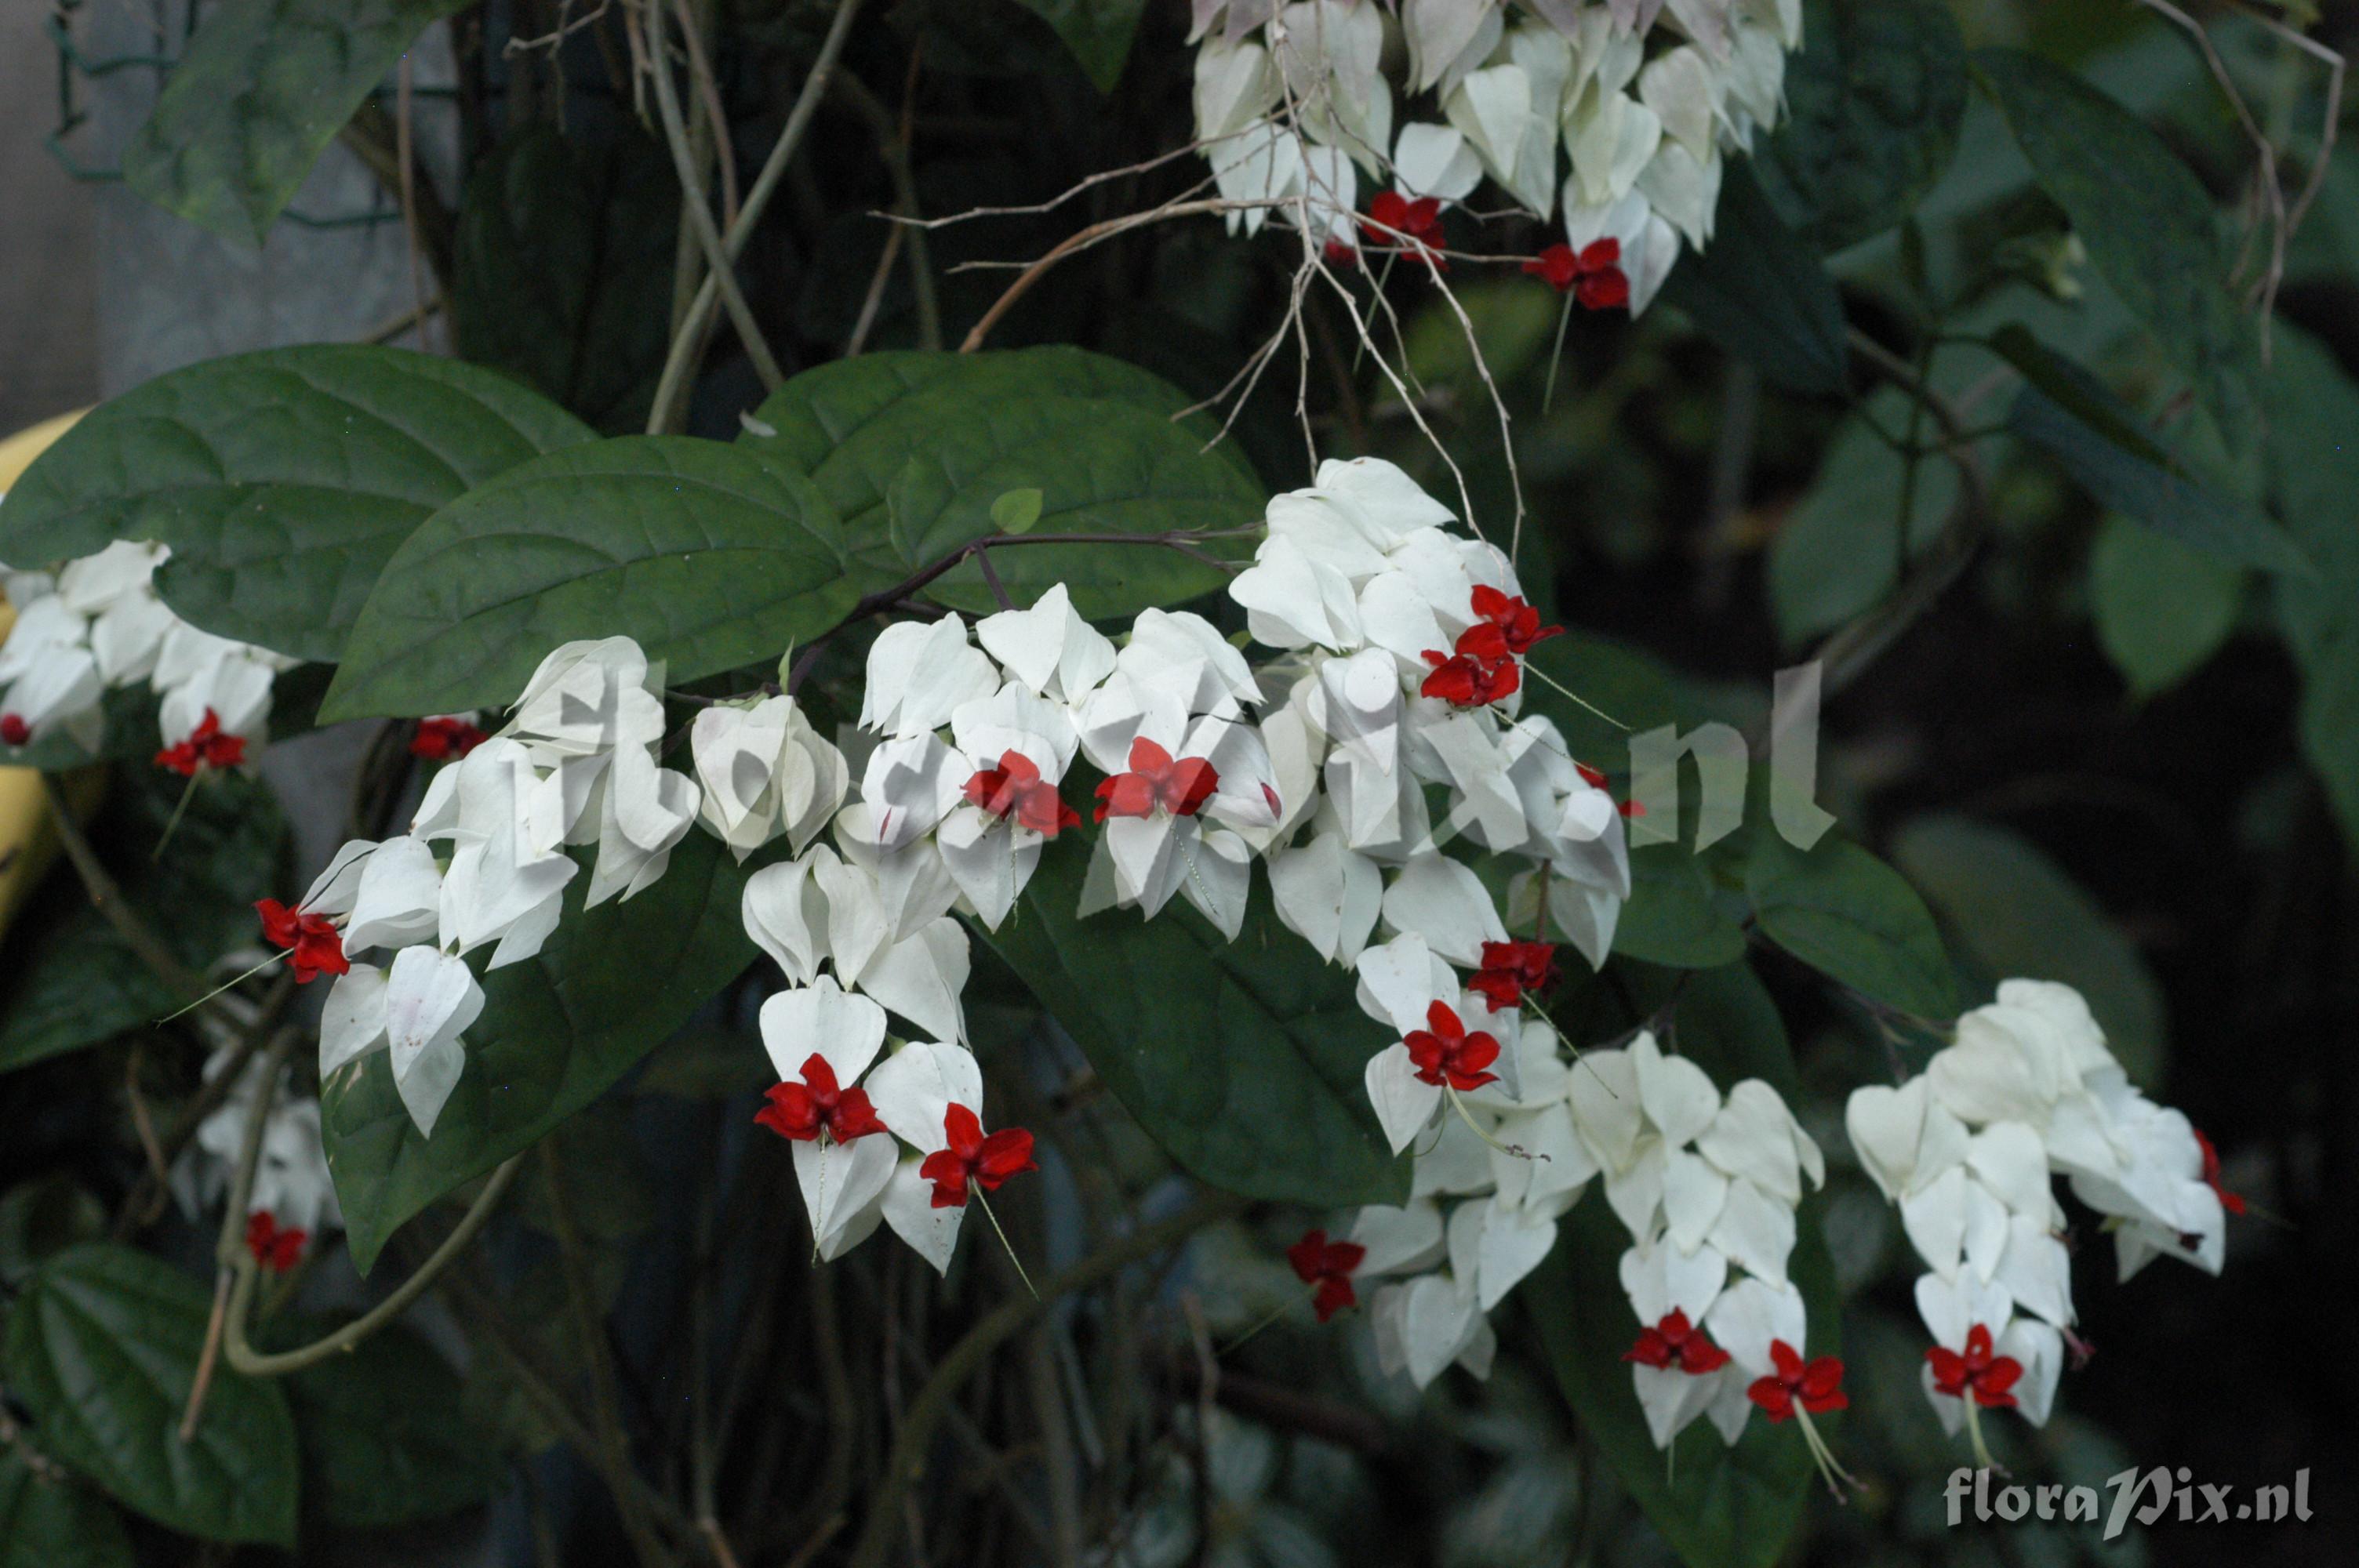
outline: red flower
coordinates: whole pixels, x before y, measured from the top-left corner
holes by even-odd
[[[1356,260],[1358,251],[1350,240],[1339,234],[1331,233],[1324,242],[1323,252],[1326,262],[1332,265],[1350,265]]]
[[[1437,254],[1447,243],[1440,222],[1440,201],[1430,197],[1411,200],[1394,191],[1383,191],[1372,200],[1367,221],[1361,224],[1365,242],[1375,249],[1407,248],[1440,270],[1447,270],[1447,260]]]
[[[1438,697],[1461,708],[1482,707],[1503,699],[1519,689],[1520,671],[1512,660],[1488,662],[1464,653],[1446,656],[1437,650],[1425,650],[1421,655],[1433,668],[1420,687],[1420,696]]]
[[[2226,1214],[2243,1216],[2246,1211],[2246,1201],[2242,1195],[2227,1190],[2221,1183],[2221,1164],[2216,1150],[2207,1136],[2200,1130],[2193,1130],[2201,1153],[2201,1179],[2215,1192]]]
[[[1194,816],[1218,785],[1218,773],[1208,761],[1196,757],[1175,761],[1162,747],[1144,737],[1135,738],[1129,754],[1130,771],[1104,779],[1097,787],[1094,821],[1102,823],[1111,816],[1149,817],[1158,807],[1179,816]]]
[[[884,1130],[864,1088],[841,1089],[835,1072],[822,1055],[812,1054],[800,1067],[802,1083],[783,1082],[766,1090],[767,1104],[756,1114],[756,1122],[793,1141],[816,1141],[823,1130],[834,1142],[843,1143]]]
[[[1428,1008],[1428,1029],[1408,1033],[1405,1041],[1420,1081],[1439,1087],[1444,1085],[1462,1091],[1470,1091],[1495,1080],[1496,1075],[1485,1070],[1500,1054],[1499,1044],[1489,1033],[1466,1031],[1455,1011],[1438,1000]]]
[[[191,778],[203,767],[221,768],[241,764],[245,760],[245,739],[240,735],[222,733],[216,710],[206,708],[199,724],[180,741],[155,754],[155,765]]]
[[[1643,1329],[1633,1346],[1622,1357],[1625,1361],[1661,1369],[1676,1368],[1692,1376],[1701,1376],[1716,1370],[1729,1362],[1730,1355],[1712,1342],[1701,1330],[1691,1325],[1683,1310],[1674,1309],[1655,1325]]]
[[[1619,265],[1621,256],[1619,241],[1611,237],[1599,239],[1577,253],[1568,244],[1560,243],[1547,247],[1538,257],[1522,265],[1526,274],[1541,277],[1560,294],[1571,288],[1579,304],[1591,310],[1625,306],[1629,297],[1628,281]]]
[[[1970,1328],[1963,1355],[1938,1346],[1927,1350],[1926,1358],[1933,1369],[1936,1392],[1962,1399],[1970,1389],[1977,1404],[1989,1408],[2013,1408],[2017,1399],[2008,1391],[2022,1375],[2022,1365],[2013,1357],[1994,1356],[1992,1334],[1985,1325],[1976,1324]]]
[[[1008,750],[1002,752],[997,768],[976,771],[962,788],[966,800],[998,818],[1012,817],[1022,826],[1048,838],[1054,838],[1062,828],[1080,826],[1081,816],[1063,802],[1055,786],[1045,782],[1036,763],[1018,751]]]
[[[1847,1408],[1848,1399],[1840,1388],[1844,1364],[1835,1357],[1823,1357],[1807,1362],[1788,1342],[1777,1338],[1770,1347],[1776,1373],[1756,1379],[1747,1389],[1748,1399],[1765,1411],[1773,1423],[1789,1418],[1798,1400],[1805,1412],[1817,1413]]]
[[[422,759],[438,762],[463,758],[487,738],[486,732],[477,726],[463,719],[448,716],[422,719],[409,743],[410,753]]]
[[[1538,611],[1520,596],[1512,596],[1487,585],[1477,585],[1472,591],[1472,608],[1477,622],[1467,636],[1485,626],[1496,629],[1510,654],[1522,657],[1538,642],[1565,633],[1561,625],[1540,626]],[[1461,638],[1458,645],[1461,652],[1469,651],[1465,635]]]
[[[275,1272],[286,1272],[300,1260],[309,1234],[301,1228],[279,1228],[272,1212],[264,1209],[250,1216],[245,1240],[248,1249],[262,1267]]]
[[[342,951],[340,934],[327,917],[298,911],[269,898],[255,903],[265,938],[275,946],[291,950],[294,974],[299,984],[307,983],[321,973],[342,975],[348,972],[351,965]]]
[[[1005,1129],[985,1137],[975,1111],[955,1102],[947,1108],[943,1123],[948,1147],[927,1157],[919,1168],[920,1178],[934,1183],[932,1207],[963,1207],[968,1200],[970,1181],[979,1184],[985,1192],[995,1191],[1011,1176],[1039,1168],[1033,1157],[1034,1136],[1022,1129]]]
[[[11,747],[23,747],[30,740],[30,727],[20,715],[11,713],[0,716],[0,742]]]
[[[1468,988],[1484,996],[1495,1012],[1516,1007],[1525,994],[1544,992],[1554,986],[1559,977],[1553,957],[1555,945],[1539,942],[1484,942],[1481,952],[1482,967],[1467,982]]]
[[[1364,1260],[1365,1247],[1344,1241],[1331,1242],[1322,1229],[1310,1229],[1287,1253],[1288,1260],[1300,1281],[1316,1286],[1313,1302],[1317,1322],[1325,1324],[1339,1311],[1357,1304],[1351,1276]]]

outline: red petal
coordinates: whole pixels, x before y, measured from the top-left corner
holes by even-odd
[[[976,1164],[977,1177],[987,1191],[995,1191],[1012,1175],[1038,1170],[1034,1155],[1034,1137],[1027,1130],[1004,1129],[984,1139]]]
[[[1793,1397],[1787,1386],[1775,1377],[1763,1377],[1751,1383],[1747,1389],[1748,1399],[1766,1412],[1772,1422],[1783,1422],[1792,1414]]]
[[[1622,1357],[1624,1361],[1658,1368],[1667,1368],[1672,1362],[1671,1350],[1663,1335],[1654,1328],[1647,1328],[1641,1331],[1630,1349],[1625,1352]]]
[[[951,1103],[946,1108],[944,1122],[947,1147],[945,1152],[952,1155],[962,1166],[971,1165],[981,1152],[984,1141],[979,1118],[973,1110],[961,1104]]]
[[[1286,1251],[1288,1259],[1299,1279],[1306,1283],[1319,1280],[1325,1271],[1324,1262],[1327,1247],[1327,1237],[1323,1229],[1312,1228]]]
[[[1172,761],[1171,755],[1157,743],[1144,736],[1134,738],[1129,755],[1129,766],[1132,771],[1160,774],[1170,768]]]
[[[1995,1359],[1974,1379],[1978,1393],[2000,1394],[2013,1387],[2021,1379],[2023,1368],[2014,1357],[2002,1357]]]
[[[1337,1312],[1356,1304],[1356,1294],[1349,1280],[1330,1276],[1320,1280],[1313,1300],[1316,1321],[1321,1324],[1328,1322]]]
[[[935,1184],[930,1207],[964,1207],[968,1198],[967,1166],[956,1155],[946,1150],[928,1156],[919,1167],[920,1178]]]
[[[1778,1378],[1787,1384],[1799,1383],[1804,1378],[1805,1370],[1803,1359],[1791,1345],[1780,1338],[1774,1340],[1770,1347],[1772,1360]]]
[[[874,1109],[873,1104],[864,1089],[855,1087],[843,1092],[840,1102],[829,1118],[828,1126],[831,1137],[841,1143],[886,1130]]]
[[[1444,1041],[1454,1043],[1465,1037],[1465,1032],[1458,1014],[1443,1001],[1437,1000],[1430,1003],[1427,1017],[1429,1028]]]
[[[1806,1400],[1841,1398],[1839,1390],[1844,1369],[1843,1362],[1837,1357],[1826,1357],[1811,1361],[1801,1376],[1800,1388]]]

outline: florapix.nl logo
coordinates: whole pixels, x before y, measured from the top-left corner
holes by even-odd
[[[2309,1467],[2297,1469],[2291,1482],[2245,1487],[2196,1482],[2188,1467],[2156,1466],[2149,1469],[2126,1468],[2106,1479],[2102,1498],[2098,1488],[2085,1485],[1994,1483],[1990,1468],[1960,1467],[1951,1472],[1944,1487],[1947,1524],[1954,1529],[1971,1518],[1979,1523],[2014,1523],[2027,1519],[2102,1525],[2102,1540],[2116,1540],[2132,1520],[2147,1527],[2168,1519],[2180,1523],[2259,1523],[2308,1522],[2311,1517]]]

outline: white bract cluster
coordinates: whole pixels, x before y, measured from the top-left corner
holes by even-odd
[[[1399,0],[1397,24],[1375,0],[1194,0],[1196,130],[1235,229],[1251,232],[1268,216],[1300,217],[1317,238],[1352,234],[1361,178],[1409,200],[1430,199],[1444,207],[1465,200],[1485,176],[1537,218],[1560,221],[1574,252],[1614,240],[1634,314],[1651,301],[1684,244],[1701,250],[1711,242],[1725,157],[1750,150],[1755,136],[1781,117],[1786,55],[1802,45],[1801,0]],[[1407,67],[1397,82],[1383,73],[1388,30],[1396,25],[1407,48],[1390,52]]]
[[[485,995],[465,955],[489,946],[488,971],[534,957],[557,928],[565,891],[582,869],[566,849],[596,846],[582,906],[640,892],[661,877],[671,850],[698,818],[700,787],[686,774],[657,765],[663,728],[660,675],[627,638],[569,643],[547,656],[527,685],[506,728],[435,774],[407,834],[380,842],[347,842],[292,914],[333,927],[340,939],[339,975],[321,1022],[322,1078],[376,1050],[387,1050],[395,1085],[420,1133],[429,1135],[465,1067],[462,1033],[483,1011]],[[390,954],[384,965],[349,961],[370,948]]]
[[[2224,1256],[2224,1212],[2201,1138],[2180,1112],[2153,1103],[2131,1084],[2079,992],[2053,982],[2013,979],[1999,986],[1995,1001],[1961,1017],[1953,1044],[1933,1055],[1926,1072],[1896,1088],[1873,1086],[1855,1090],[1846,1107],[1846,1129],[1865,1171],[1899,1207],[1906,1233],[1929,1270],[1917,1284],[1916,1300],[1938,1350],[1977,1362],[2011,1361],[1987,1399],[1973,1368],[1963,1387],[1941,1388],[1946,1357],[1925,1369],[1927,1394],[1952,1434],[1978,1403],[2015,1409],[2037,1424],[2048,1418],[2074,1317],[2062,1211],[2052,1190],[2052,1175],[2067,1175],[2075,1195],[2108,1218],[2125,1280],[2157,1254],[2170,1253],[2216,1274]]]
[[[324,1152],[319,1101],[289,1093],[288,1071],[283,1067],[265,1122],[247,1203],[249,1215],[271,1215],[277,1226],[315,1238],[326,1228],[341,1228],[342,1220]],[[171,1189],[184,1214],[193,1218],[224,1195],[244,1149],[256,1103],[270,1068],[265,1056],[250,1056],[222,1102],[199,1124],[191,1142],[171,1171]],[[236,1052],[225,1044],[208,1058],[203,1070],[208,1084],[218,1078]]]
[[[180,620],[159,600],[151,584],[154,572],[170,553],[165,546],[120,541],[52,573],[0,569],[0,585],[17,617],[0,650],[0,739],[20,747],[61,731],[86,751],[96,752],[105,737],[103,697],[112,689],[147,685],[160,696],[158,728],[166,756],[185,748],[190,773],[199,765],[229,765],[266,744],[275,676],[300,661],[206,633]]]

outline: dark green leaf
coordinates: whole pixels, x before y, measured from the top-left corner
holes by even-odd
[[[1913,465],[1915,494],[1908,516],[1910,557],[1938,537],[1955,501],[1958,481],[1955,465],[1940,457],[1925,458],[1911,465],[1870,427],[1865,416],[1854,416],[1841,426],[1810,488],[1789,514],[1768,552],[1767,585],[1781,642],[1789,648],[1837,627],[1879,601],[1898,578],[1904,490]],[[1907,400],[1895,391],[1871,398],[1869,410],[1891,430]]]
[[[1940,177],[1953,154],[1967,93],[1964,48],[1951,10],[1936,0],[1813,0],[1806,11],[1804,49],[1789,59],[1784,81],[1788,119],[1754,157],[1766,195],[1794,228],[1827,252],[1838,250],[1891,228]]]
[[[136,1559],[115,1509],[94,1490],[74,1477],[37,1475],[22,1451],[14,1445],[0,1450],[0,1568],[134,1568]]]
[[[2359,427],[2359,392],[2322,344],[2295,330],[2280,328],[2268,409],[2271,487],[2280,516],[2318,567],[2315,576],[2287,576],[2277,579],[2278,616],[2304,678],[2299,722],[2304,751],[2326,789],[2347,840],[2359,845],[2359,531],[2352,527],[2352,497],[2359,492],[2359,449],[2352,436]]]
[[[1799,1432],[1756,1418],[1732,1448],[1703,1421],[1691,1425],[1679,1439],[1671,1465],[1652,1443],[1623,1356],[1638,1330],[1616,1271],[1630,1238],[1607,1206],[1592,1195],[1565,1217],[1556,1249],[1518,1292],[1539,1334],[1551,1369],[1578,1419],[1655,1526],[1685,1562],[1698,1568],[1765,1568],[1779,1560],[1812,1490],[1812,1464]],[[1774,1006],[1748,968],[1740,965],[1698,973],[1679,997],[1679,1042],[1723,1090],[1744,1077],[1757,1076],[1791,1099],[1797,1087],[1791,1054]],[[1841,1305],[1820,1222],[1821,1199],[1812,1196],[1802,1205],[1788,1276],[1804,1296],[1812,1356],[1840,1354]],[[1821,1417],[1822,1432],[1840,1431],[1841,1420]]]
[[[18,1289],[46,1258],[69,1247],[103,1237],[109,1221],[106,1211],[96,1196],[71,1177],[60,1172],[14,1188],[0,1197],[0,1286]]]
[[[740,903],[745,872],[711,835],[693,830],[673,852],[666,875],[637,896],[581,910],[588,867],[571,884],[559,928],[537,957],[485,975],[486,1010],[464,1036],[466,1066],[429,1139],[419,1136],[394,1088],[387,1055],[378,1051],[340,1070],[321,1086],[324,1140],[356,1267],[367,1271],[396,1227],[439,1198],[527,1147],[603,1093],[746,966],[756,951],[743,931]]]
[[[153,851],[185,787],[179,777],[147,767],[125,771],[115,783],[116,798],[92,828],[128,906],[142,915],[182,964],[201,974],[234,947],[255,940],[254,900],[274,894],[286,853],[287,827],[268,786],[236,772],[211,774],[199,784],[159,860]],[[0,1072],[143,1028],[186,1003],[154,975],[89,901],[77,878],[60,864],[11,936],[5,950],[11,982],[0,1017]]]
[[[773,659],[788,645],[832,628],[858,598],[844,574],[837,514],[808,479],[758,449],[681,437],[630,437],[592,443],[531,461],[474,489],[429,519],[394,554],[360,615],[322,715],[334,718],[422,714],[495,707],[513,701],[547,653],[571,639],[629,635],[679,683]]]
[[[1201,416],[1173,425],[1187,398],[1156,376],[1119,361],[1067,347],[971,354],[891,352],[832,362],[795,377],[757,409],[754,421],[775,435],[749,435],[739,443],[779,454],[806,470],[840,514],[864,589],[886,585],[993,529],[989,507],[1010,489],[1043,491],[1042,524],[1054,533],[1245,525],[1259,518],[1264,495],[1233,443],[1199,455],[1215,430]],[[994,557],[1004,583],[1026,600],[1057,579],[1069,581],[1082,614],[1113,619],[1208,591],[1223,580],[1220,572],[1166,547],[1076,547],[1028,545]],[[976,568],[969,563],[929,589],[941,603],[980,613],[998,608]],[[1213,555],[1249,555],[1248,540],[1208,543]],[[938,546],[935,555],[912,558],[908,548]]]
[[[1713,968],[1744,957],[1745,938],[1739,925],[1718,904],[1699,860],[1683,846],[1658,844],[1632,852],[1633,888],[1614,931],[1614,955],[1682,968]]]
[[[1907,880],[1870,852],[1832,833],[1805,854],[1766,826],[1756,830],[1745,874],[1761,931],[1791,955],[1874,1000],[1926,1020],[1946,1021],[1957,1011],[1954,976],[1932,918]]]
[[[592,438],[581,422],[509,378],[446,359],[365,345],[318,345],[240,354],[168,373],[93,410],[38,460],[0,504],[0,559],[28,567],[90,556],[119,537],[162,541],[173,553],[155,578],[158,592],[179,613],[205,630],[302,658],[333,661],[388,557],[430,514],[475,485],[534,456]]]
[[[471,174],[458,214],[451,304],[459,352],[465,358],[516,375],[604,430],[622,434],[643,427],[667,348],[679,203],[668,157],[653,144],[629,136],[602,146],[561,136],[547,121],[534,121],[503,141]]]
[[[30,1411],[38,1449],[101,1485],[127,1507],[167,1526],[208,1540],[293,1546],[299,1472],[295,1429],[279,1387],[217,1366],[201,1421],[190,1442],[178,1436],[211,1315],[209,1294],[194,1279],[144,1253],[114,1244],[92,1242],[51,1258],[12,1307],[0,1356],[0,1378]]]
[[[1712,244],[1702,253],[1683,254],[1664,286],[1663,298],[1683,311],[1722,348],[1751,362],[1770,384],[1805,395],[1840,395],[1846,384],[1845,324],[1840,299],[1819,253],[1779,218],[1744,160],[1726,165]]]
[[[2010,430],[2053,455],[2078,482],[2105,505],[2177,541],[2225,561],[2282,571],[2304,571],[2309,567],[2300,548],[2256,508],[2201,483],[2155,440],[2136,412],[2083,367],[2047,348],[2021,325],[2010,323],[1995,333],[1988,345],[2025,376],[2025,385],[2009,415]]]
[[[234,242],[259,244],[302,183],[320,155],[428,25],[462,10],[468,0],[224,0],[208,8],[168,78],[151,117],[134,135],[123,157],[124,178],[134,193]]]
[[[1957,816],[1933,816],[1912,822],[1894,839],[1893,857],[1941,916],[1985,984],[2019,976],[2069,983],[2084,996],[2132,1078],[2150,1087],[2159,1085],[2167,1035],[2163,1000],[2157,981],[2135,948],[2086,891],[2029,841],[2006,829]]]
[[[2065,211],[2092,261],[2127,309],[2157,337],[2233,446],[2239,445],[2252,416],[2253,328],[2225,287],[2231,264],[2216,226],[2213,201],[2197,177],[2148,126],[2106,94],[2057,65],[2023,51],[1984,48],[1973,56],[1976,76],[1995,101],[2044,191]]]
[[[462,1383],[447,1360],[422,1339],[394,1326],[371,1335],[353,1350],[291,1375],[285,1382],[300,1440],[305,1511],[332,1526],[376,1530],[438,1516],[487,1500],[508,1484],[493,1439],[478,1429],[462,1408]],[[329,1332],[333,1324],[305,1323],[306,1334]]]
[[[1351,972],[1327,964],[1277,922],[1260,878],[1239,939],[1231,944],[1191,910],[1174,906],[1148,923],[1132,910],[1079,917],[1089,849],[1071,834],[1049,845],[1016,912],[989,940],[1077,1043],[1117,1098],[1173,1158],[1202,1181],[1256,1198],[1326,1206],[1404,1201],[1409,1162],[1391,1157],[1364,1091],[1364,1065],[1389,1038],[1358,1009]]]
[[[2053,455],[2072,478],[2105,506],[2177,541],[2225,562],[2288,573],[2306,573],[2310,566],[2300,547],[2257,509],[2216,492],[2159,461],[2150,443],[2143,453],[2105,435],[2127,412],[2115,405],[2104,425],[2092,425],[2027,380],[2008,416],[2012,432]],[[2092,380],[2080,385],[2081,406],[2109,395]]]
[[[1111,92],[1120,78],[1144,8],[1145,0],[1017,0],[1026,8],[1049,22],[1101,92]]]
[[[2092,604],[2100,643],[2136,696],[2146,697],[2170,687],[2211,658],[2236,627],[2245,597],[2246,577],[2243,571],[2119,517],[2108,518],[2093,548],[2090,569]]]

